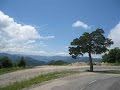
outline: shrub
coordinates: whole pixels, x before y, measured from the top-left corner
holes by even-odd
[[[1,58],[0,63],[0,65],[1,69],[3,67],[4,68],[8,68],[13,66],[13,65],[11,61],[8,57],[5,56]]]
[[[59,60],[55,61],[53,60],[49,62],[48,65],[64,65],[68,64],[68,63],[62,60]]]

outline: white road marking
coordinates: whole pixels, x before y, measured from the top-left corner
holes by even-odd
[[[79,90],[84,90],[86,88],[84,87]]]
[[[88,84],[86,87],[83,87],[79,90],[84,90],[87,86],[97,81],[98,80],[94,80],[89,83]]]
[[[92,83],[96,82],[96,80],[92,80],[94,81],[91,81],[88,85],[92,84]]]

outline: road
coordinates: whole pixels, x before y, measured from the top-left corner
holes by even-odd
[[[119,85],[120,87],[120,75],[118,74],[106,74],[90,73],[82,73],[84,74],[79,74],[66,77],[52,81],[49,82],[43,85],[38,86],[40,85],[38,85],[34,87],[32,87],[28,89],[25,90],[120,90]]]
[[[25,80],[26,78],[26,80],[30,78],[32,78],[39,75],[47,73],[56,71],[69,70],[73,69],[74,70],[79,70],[83,71],[89,69],[89,66],[42,66],[40,67],[39,67],[31,69],[22,70],[14,72],[1,75],[0,76],[0,87],[4,87],[4,86],[8,85],[17,81]],[[120,69],[120,67],[118,66],[94,66],[94,70],[115,70]],[[43,90],[42,88],[41,90]],[[54,88],[53,90],[55,90]]]

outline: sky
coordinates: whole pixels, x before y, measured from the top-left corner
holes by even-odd
[[[85,32],[91,32],[95,30],[97,29],[95,28],[102,28],[105,32],[105,36],[110,38],[114,41],[114,45],[110,46],[113,48],[116,47],[120,47],[120,37],[119,39],[120,33],[120,0],[0,0],[0,51],[3,52],[19,54],[41,55],[49,56],[60,55],[68,55],[68,47],[70,46],[70,42],[75,38],[79,37],[80,36]]]

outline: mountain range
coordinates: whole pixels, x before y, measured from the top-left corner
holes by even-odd
[[[44,65],[51,61],[52,60],[56,60],[54,61],[61,60],[62,60],[69,63],[80,62],[88,62],[89,60],[89,58],[87,57],[80,57],[76,59],[74,59],[70,56],[45,56],[31,55],[27,55],[13,54],[4,53],[0,53],[0,55],[1,57],[6,56],[8,56],[13,62],[17,62],[15,61],[20,60],[21,57],[24,56],[24,58],[28,66],[35,66]],[[99,58],[93,58],[93,61],[95,62],[99,62],[102,60]]]
[[[77,62],[88,62],[89,60],[89,58],[87,57],[80,57],[76,59],[75,59],[70,56],[42,56],[30,55],[32,56],[28,56],[30,57],[40,61],[44,61],[48,62],[52,60],[62,60],[70,63]],[[100,62],[102,60],[99,58],[93,58],[93,61],[96,62]]]
[[[18,62],[21,58],[23,56],[24,56],[24,60],[25,60],[27,66],[36,66],[45,65],[47,63],[44,61],[40,61],[35,59],[28,56],[16,54],[12,54],[4,53],[0,53],[0,57],[6,56],[10,58],[10,60],[14,63]]]

